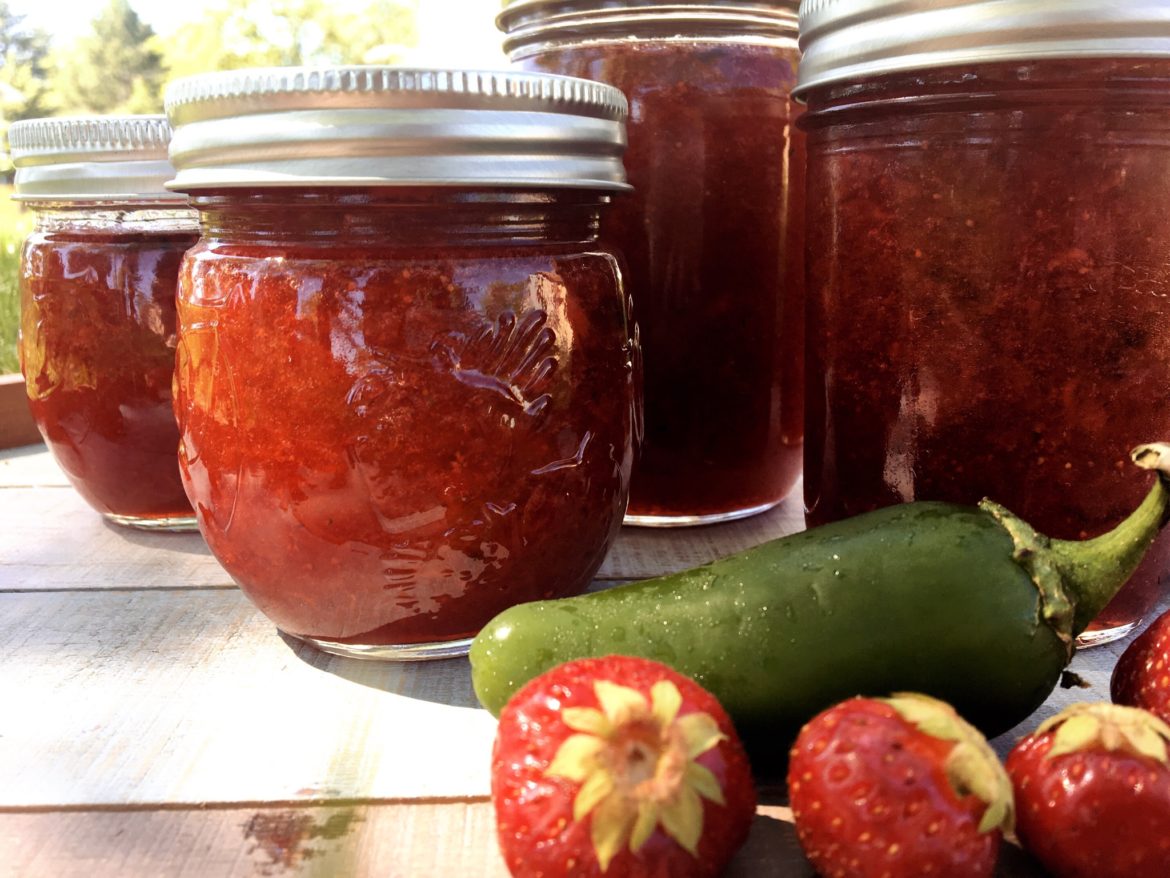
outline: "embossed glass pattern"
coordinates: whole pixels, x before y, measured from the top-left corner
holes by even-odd
[[[170,128],[162,115],[23,120],[13,123],[8,135],[16,172],[14,197],[36,210],[35,228],[23,245],[20,263],[21,357],[30,409],[47,445],[75,488],[91,506],[116,523],[147,529],[192,530],[196,524],[180,480],[176,455],[178,436],[171,399],[176,341],[175,298],[180,257],[198,238],[196,214],[186,206],[186,197],[163,188],[173,171],[166,157]]]
[[[376,657],[415,658],[456,654],[490,617],[513,603],[579,592],[590,582],[622,520],[631,464],[636,359],[617,259],[597,242],[598,215],[607,196],[584,192],[380,188],[371,190],[252,190],[194,196],[204,218],[204,239],[185,259],[181,280],[178,397],[183,475],[211,549],[248,595],[282,630],[333,652]]]
[[[176,286],[181,257],[198,238],[194,214],[186,209],[121,209],[44,204],[21,253],[21,356],[30,409],[49,449],[83,499],[116,523],[150,529],[191,530],[195,521],[180,480],[177,461],[178,432],[171,402],[176,340]]]

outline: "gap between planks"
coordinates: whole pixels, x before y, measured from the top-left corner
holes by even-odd
[[[317,797],[298,799],[269,799],[203,802],[199,803],[158,801],[130,803],[63,803],[20,806],[0,804],[0,814],[101,813],[121,813],[174,811],[179,812],[193,811],[202,812],[273,808],[278,809],[349,808],[389,806],[415,806],[472,805],[490,803],[490,797],[485,795],[470,795],[466,796],[398,797]]]

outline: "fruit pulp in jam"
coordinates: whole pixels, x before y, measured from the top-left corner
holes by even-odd
[[[284,631],[325,645],[394,646],[460,640],[511,604],[579,592],[590,582],[622,520],[633,454],[634,380],[627,310],[615,256],[588,241],[552,237],[548,216],[572,208],[532,201],[455,205],[421,191],[353,204],[327,193],[238,205],[201,203],[213,232],[189,254],[183,270],[178,394],[183,472],[209,546],[251,599]]]
[[[178,430],[171,402],[176,342],[176,289],[180,260],[198,236],[194,230],[167,231],[99,229],[90,224],[57,223],[38,227],[26,241],[21,256],[22,362],[31,413],[55,458],[86,502],[113,520],[142,527],[181,527],[192,523],[192,510],[183,489],[177,461]]]
[[[796,78],[797,48],[721,41],[651,40],[601,41],[548,49],[517,60],[527,69],[596,79],[620,87],[630,100],[629,148],[624,161],[634,193],[617,198],[606,223],[606,236],[625,256],[644,356],[645,436],[632,481],[629,513],[634,523],[670,523],[671,519],[717,520],[772,506],[789,492],[799,474],[801,461],[803,389],[803,135],[792,125],[800,109],[789,97]]]
[[[809,96],[809,404],[805,485],[810,524],[818,524],[899,502],[928,498],[970,503],[989,495],[1053,538],[1086,538],[1108,530],[1141,501],[1147,486],[1127,462],[1131,446],[1170,435],[1170,408],[1163,403],[1170,381],[1170,212],[1170,61],[1084,60],[985,65],[883,78],[863,86]],[[1122,633],[1154,605],[1170,558],[1170,535],[1164,533],[1134,578],[1100,616],[1094,627]]]

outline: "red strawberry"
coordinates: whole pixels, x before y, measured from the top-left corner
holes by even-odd
[[[788,773],[789,795],[800,845],[819,874],[836,878],[898,878],[911,875],[962,878],[993,875],[1003,831],[1010,828],[1012,820],[1011,784],[986,740],[947,704],[922,695],[902,693],[888,699],[853,698],[824,711],[804,726],[791,752]]]
[[[1129,645],[1116,664],[1111,681],[1111,697],[1115,703],[1146,709],[1166,722],[1170,722],[1170,610],[1153,622],[1146,631]]]
[[[1168,762],[1169,726],[1144,710],[1103,703],[1074,705],[1040,725],[1035,732],[1021,740],[1008,756],[1007,769],[1014,785],[1018,811],[1017,832],[1022,844],[1058,878],[1166,878],[1170,873],[1170,766]]]
[[[515,694],[501,713],[493,754],[492,787],[501,850],[512,876],[605,876],[620,878],[627,876],[715,876],[747,837],[757,800],[746,755],[727,714],[712,696],[692,680],[659,663],[639,658],[611,656],[567,662],[533,679]]]

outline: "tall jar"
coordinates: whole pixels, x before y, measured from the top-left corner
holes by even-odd
[[[1153,4],[968,0],[830,1],[804,4],[800,95],[808,102],[809,185],[809,382],[805,481],[810,523],[823,523],[885,505],[924,498],[972,503],[988,495],[1055,538],[1085,538],[1109,529],[1140,501],[1148,485],[1126,462],[1132,445],[1170,436],[1170,260],[1170,23]],[[1136,576],[1089,630],[1088,642],[1109,640],[1128,632],[1156,601],[1166,575],[1170,541],[1163,535]]]
[[[625,163],[635,192],[615,204],[609,235],[628,259],[631,289],[645,360],[645,436],[633,478],[627,524],[687,525],[739,518],[768,510],[788,493],[799,476],[802,450],[803,264],[803,142],[793,123],[799,111],[789,95],[797,80],[796,0],[682,0],[512,0],[498,19],[511,60],[525,69],[587,77],[620,87],[631,102],[630,147]]]
[[[202,239],[184,260],[180,285],[180,347],[177,390],[182,472],[209,547],[250,599],[284,632],[330,652],[367,658],[418,659],[462,654],[481,625],[511,604],[578,593],[589,585],[622,521],[632,463],[637,359],[617,254],[598,242],[599,220],[612,195],[627,190],[623,169],[625,99],[608,86],[560,77],[347,67],[239,71],[180,80],[167,91],[178,190],[189,193],[202,218]]]
[[[193,530],[195,520],[180,479],[177,459],[178,431],[172,406],[176,335],[175,296],[180,259],[197,238],[198,220],[183,196],[163,188],[173,171],[166,157],[170,130],[163,116],[23,120],[10,126],[9,139],[16,170],[14,197],[35,210],[35,228],[22,247],[20,263],[21,358],[31,413],[52,454],[82,497],[108,520],[131,527],[160,530]]]

